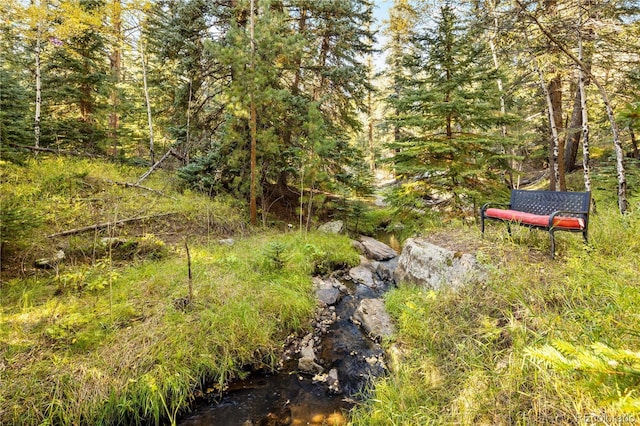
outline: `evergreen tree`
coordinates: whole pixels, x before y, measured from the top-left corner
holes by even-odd
[[[23,72],[25,64],[20,59],[24,56],[19,54],[19,46],[16,42],[19,38],[14,24],[16,9],[11,7],[12,1],[0,6],[0,14],[7,19],[0,21],[0,145],[13,144],[28,145],[32,144],[33,136],[33,119],[30,96],[25,84],[27,75]]]
[[[392,106],[399,114],[388,119],[401,130],[401,137],[389,146],[397,151],[392,161],[399,177],[413,180],[400,190],[418,199],[443,198],[453,195],[452,200],[458,206],[472,202],[497,184],[500,172],[507,167],[498,147],[501,137],[496,127],[509,120],[500,111],[500,95],[496,82],[498,76],[487,45],[472,27],[465,26],[448,2],[440,7],[433,29],[425,28],[415,40],[415,54],[405,57],[406,75],[413,76],[406,80],[398,98],[392,100]]]
[[[301,177],[305,186],[328,189],[346,185],[353,187],[362,183],[356,172],[362,156],[348,146],[350,132],[358,128],[357,111],[365,98],[364,94],[368,84],[366,67],[360,54],[368,49],[364,40],[369,34],[363,22],[371,19],[371,6],[367,1],[293,2],[255,0],[255,56],[251,52],[251,43],[248,25],[249,2],[236,2],[220,10],[219,30],[223,35],[206,43],[208,55],[220,65],[219,80],[215,83],[219,90],[208,102],[207,109],[214,110],[219,106],[222,113],[209,147],[203,150],[203,155],[179,173],[190,182],[215,190],[224,189],[247,195],[249,187],[250,106],[252,99],[256,107],[257,155],[260,184],[265,201],[293,194],[286,187],[299,184]]]

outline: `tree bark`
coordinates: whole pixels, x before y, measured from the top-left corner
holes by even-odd
[[[35,139],[34,142],[34,147],[39,148],[41,132],[40,121],[41,123],[41,105],[42,101],[41,94],[41,53],[42,49],[41,44],[42,32],[41,27],[41,23],[37,23],[37,29],[35,53],[35,67],[36,89],[35,109],[34,132]]]
[[[257,197],[256,193],[257,181],[257,161],[256,157],[257,143],[257,128],[256,107],[255,103],[254,88],[250,88],[251,93],[250,98],[250,132],[251,136],[250,153],[250,223],[255,226],[257,223]],[[254,0],[250,0],[250,32],[251,54],[251,72],[255,73],[254,55],[255,57],[255,44],[254,33],[255,21]]]
[[[151,164],[155,164],[154,139],[153,126],[152,119],[152,115],[149,92],[148,88],[146,58],[144,52],[144,45],[141,39],[140,42],[140,53],[142,65],[143,79],[143,87],[144,91],[147,114],[147,118],[149,131],[149,142],[150,158]]]
[[[580,99],[581,120],[583,147],[583,171],[585,190],[591,192],[590,167],[589,136],[589,128],[587,104],[586,93],[585,89],[587,83],[584,70],[580,67],[578,67],[578,93],[577,95]],[[582,30],[582,14],[579,15],[578,32],[578,58],[581,62],[584,57]],[[595,210],[595,201],[592,197],[594,212]]]
[[[562,86],[562,79],[560,73],[557,73],[554,78],[550,81],[548,93],[550,98],[551,106],[550,114],[554,123],[555,131],[555,135],[552,128],[552,145],[551,149],[553,153],[554,163],[555,190],[566,191],[566,185],[564,169],[564,148],[560,141],[560,135],[563,130]]]
[[[583,79],[582,83],[580,81],[581,76],[578,76],[578,85],[575,96],[571,123],[567,131],[567,137],[565,147],[564,163],[565,165],[565,172],[570,172],[576,169],[577,154],[579,149],[583,125],[582,102],[582,98],[580,86],[581,83],[584,91],[589,84],[589,77],[583,72]],[[585,63],[590,73],[591,65],[591,57],[588,50],[586,58],[582,39],[582,35],[580,32],[579,46],[579,50],[582,49],[580,59]],[[579,32],[583,31],[579,27]],[[578,67],[579,73],[580,68]]]
[[[118,111],[119,103],[118,83],[120,83],[121,75],[121,40],[122,36],[121,21],[121,0],[113,0],[113,11],[112,20],[115,43],[109,56],[111,76],[113,85],[110,96],[111,106],[111,110],[109,114],[109,119],[110,137],[112,141],[113,149],[113,156],[117,157],[118,143],[119,117]]]
[[[550,92],[549,87],[546,85],[544,76],[542,71],[538,65],[536,57],[532,57],[532,61],[534,68],[538,75],[540,86],[545,96],[547,107],[547,112],[551,133],[551,137],[549,149],[550,189],[551,191],[555,191],[559,190],[559,184],[560,180],[558,163],[557,159],[559,142],[555,118],[553,101]]]
[[[619,130],[613,109],[607,91],[597,78],[591,73],[582,60],[577,57],[555,38],[539,21],[535,16],[528,12],[520,0],[516,0],[524,14],[531,18],[531,19],[546,37],[553,43],[568,57],[581,68],[581,69],[590,79],[598,89],[604,104],[610,124],[616,158],[616,163],[618,183],[617,193],[619,210],[623,215],[628,210],[627,190],[627,185],[625,168],[624,153],[620,139]]]
[[[564,151],[564,164],[565,172],[570,172],[575,170],[578,150],[581,138],[583,121],[582,108],[582,100],[580,87],[576,87],[572,113],[570,124],[567,128],[567,134]],[[579,82],[577,86],[585,83]],[[577,80],[581,80],[579,76]]]

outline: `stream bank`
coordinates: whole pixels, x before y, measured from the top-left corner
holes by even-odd
[[[310,333],[302,336],[292,336],[287,340],[277,373],[253,372],[246,379],[233,382],[222,394],[212,394],[197,404],[195,410],[177,423],[182,426],[223,425],[293,425],[297,424],[320,425],[326,424],[337,425],[346,424],[348,411],[365,398],[372,380],[386,374],[387,369],[382,341],[394,332],[393,324],[384,308],[382,297],[387,290],[394,285],[393,272],[397,264],[396,251],[381,243],[364,237],[354,244],[362,254],[360,265],[348,270],[336,271],[328,276],[313,278],[318,305]]]

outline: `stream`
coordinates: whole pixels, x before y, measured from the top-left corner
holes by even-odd
[[[381,273],[380,265],[389,264],[392,269],[394,261],[378,262],[363,259],[363,263],[350,271],[338,271],[326,278],[314,278],[316,294],[320,302],[313,323],[313,333],[290,339],[285,348],[280,370],[274,373],[251,373],[246,379],[232,382],[225,391],[197,404],[193,411],[178,421],[178,425],[189,426],[219,425],[223,426],[276,425],[346,425],[348,411],[367,397],[367,390],[372,379],[386,374],[385,355],[373,331],[361,320],[363,313],[362,302],[379,301],[386,290],[393,285],[389,269],[381,268],[387,273]]]

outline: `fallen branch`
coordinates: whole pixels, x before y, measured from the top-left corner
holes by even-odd
[[[77,234],[89,231],[93,231],[108,227],[120,225],[133,222],[140,221],[173,215],[177,212],[169,212],[154,215],[144,216],[124,219],[116,221],[101,223],[72,229],[48,235],[47,238],[52,238],[71,235]]]
[[[173,151],[173,148],[171,148],[154,164],[153,164],[151,168],[139,178],[136,184],[139,184],[151,174]]]
[[[145,186],[134,183],[123,182],[113,181],[106,179],[104,180],[107,182],[116,185],[120,185],[120,186],[137,188],[156,193],[162,196],[170,198],[174,200],[176,200],[177,199],[173,197],[166,194],[161,191]]]
[[[99,155],[91,154],[92,153],[74,151],[54,149],[50,148],[31,146],[12,143],[6,143],[11,147],[19,149],[25,149],[38,152],[45,152],[57,154],[61,155],[78,156],[84,156],[92,158],[100,157]]]

